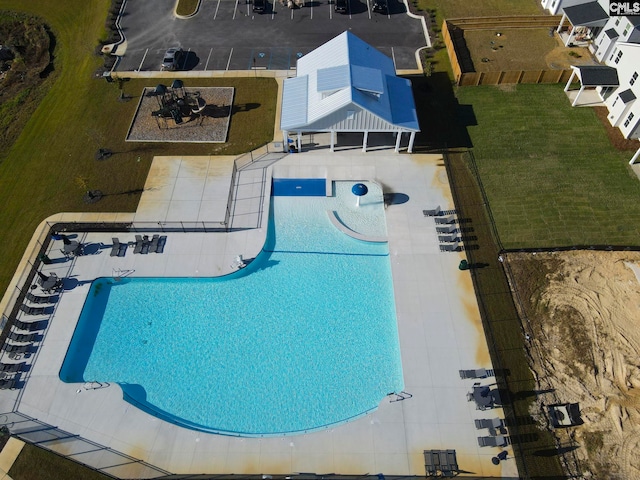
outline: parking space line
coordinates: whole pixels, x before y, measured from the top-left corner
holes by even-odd
[[[369,19],[370,21],[372,17],[371,13],[371,9],[370,2],[371,1],[367,0],[367,10]]]
[[[330,20],[332,20],[332,15],[333,11],[332,4],[331,2],[328,2],[329,11],[330,15],[329,16]]]
[[[394,51],[394,49],[392,45],[391,50],[392,58],[394,66],[394,70],[398,71],[397,70],[396,61]]]
[[[237,0],[235,1],[234,12],[232,18],[234,20],[235,20],[236,14],[238,8],[238,4],[239,0]]]
[[[212,52],[213,49],[211,48],[205,64],[205,68],[204,69],[205,71],[208,70],[208,66]]]
[[[141,62],[140,63],[138,68],[137,71],[141,71],[142,70],[142,66],[145,60],[149,49],[148,48],[146,49]]]
[[[271,19],[274,20],[276,12],[276,8],[277,2],[276,0],[273,0],[272,5],[272,10]]]
[[[313,2],[310,2],[310,19],[313,19]]]
[[[232,55],[233,53],[233,48],[232,46],[229,56],[228,61],[226,67],[227,72],[229,69],[230,64]]]
[[[214,20],[216,19],[220,4],[221,0],[218,0],[215,11],[214,16]]]

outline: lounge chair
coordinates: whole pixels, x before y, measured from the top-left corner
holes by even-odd
[[[158,234],[154,234],[148,248],[148,252],[151,253],[156,253],[158,247],[159,241],[159,236]]]
[[[423,210],[423,215],[426,216],[439,216],[441,213],[441,209],[439,205],[434,209],[427,210]]]
[[[29,344],[5,344],[3,347],[4,351],[10,353],[29,353],[31,352],[33,347]]]
[[[33,307],[23,304],[19,307],[20,311],[21,311],[28,315],[42,315],[46,313],[48,307]]]
[[[453,233],[457,231],[457,227],[454,225],[439,225],[441,226],[436,226],[436,232],[442,234],[449,234]]]
[[[140,252],[142,254],[148,254],[149,252],[150,243],[149,239],[147,235],[144,235],[142,242],[142,248]]]
[[[487,378],[488,374],[487,370],[483,368],[478,368],[480,369],[459,370],[460,378],[463,379],[476,379]]]
[[[23,370],[26,364],[25,362],[20,362],[22,363],[0,363],[0,372],[13,373],[15,373]]]
[[[121,245],[118,238],[113,236],[112,241],[113,244],[112,247],[110,254],[111,257],[118,256],[119,256],[120,251],[120,247]]]
[[[13,323],[15,327],[21,330],[29,331],[33,332],[34,331],[44,330],[47,324],[46,320],[42,321],[28,322],[24,322],[20,320],[16,319]]]
[[[57,300],[57,296],[43,296],[35,295],[30,292],[26,292],[26,299],[30,302],[36,304],[48,304],[55,303]]]
[[[167,238],[166,236],[160,236],[158,242],[158,247],[157,245],[156,253],[163,253]]]
[[[490,446],[491,447],[503,447],[507,445],[507,438],[501,434],[497,436],[490,436],[478,437],[478,443],[480,447]]]
[[[451,252],[458,251],[460,247],[458,241],[451,243],[444,243],[440,244],[440,251],[445,252]]]
[[[438,224],[451,224],[455,223],[455,216],[453,215],[448,215],[444,216],[440,216],[436,218],[435,219],[435,223]]]
[[[142,252],[142,247],[143,249],[144,242],[141,235],[135,235],[135,245],[133,253],[138,254]]]
[[[0,389],[6,390],[9,389],[14,389],[16,386],[16,381],[15,377],[10,379],[4,379],[0,380]]]
[[[454,242],[458,240],[458,238],[457,234],[453,233],[454,234],[438,235],[438,241],[441,243],[447,243]]]
[[[38,334],[32,333],[28,334],[18,333],[14,331],[9,331],[8,338],[16,342],[23,343],[29,343],[34,341],[39,340],[40,336]]]

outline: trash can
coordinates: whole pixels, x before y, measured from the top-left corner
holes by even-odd
[[[52,262],[52,260],[44,253],[43,253],[38,256],[38,260],[45,264],[51,264]]]

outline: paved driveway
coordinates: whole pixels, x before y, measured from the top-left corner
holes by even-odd
[[[252,4],[242,0],[202,0],[198,14],[183,20],[174,16],[175,0],[127,0],[120,22],[126,41],[125,54],[118,66],[117,71],[159,71],[163,53],[171,46],[180,46],[188,53],[181,69],[190,71],[266,69],[287,70],[295,67],[298,58],[343,32],[349,30],[393,59],[398,70],[417,69],[415,51],[428,43],[422,21],[409,16],[403,3],[397,0],[389,0],[389,15],[371,12],[372,0],[349,0],[347,14],[335,13],[333,4],[326,0],[310,0],[301,8],[289,9],[277,0],[268,0],[267,10],[261,14],[252,12]]]

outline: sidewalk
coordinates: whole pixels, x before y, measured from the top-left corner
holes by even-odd
[[[24,442],[13,437],[10,438],[5,446],[0,453],[0,480],[11,480],[11,477],[7,474],[24,446]]]

